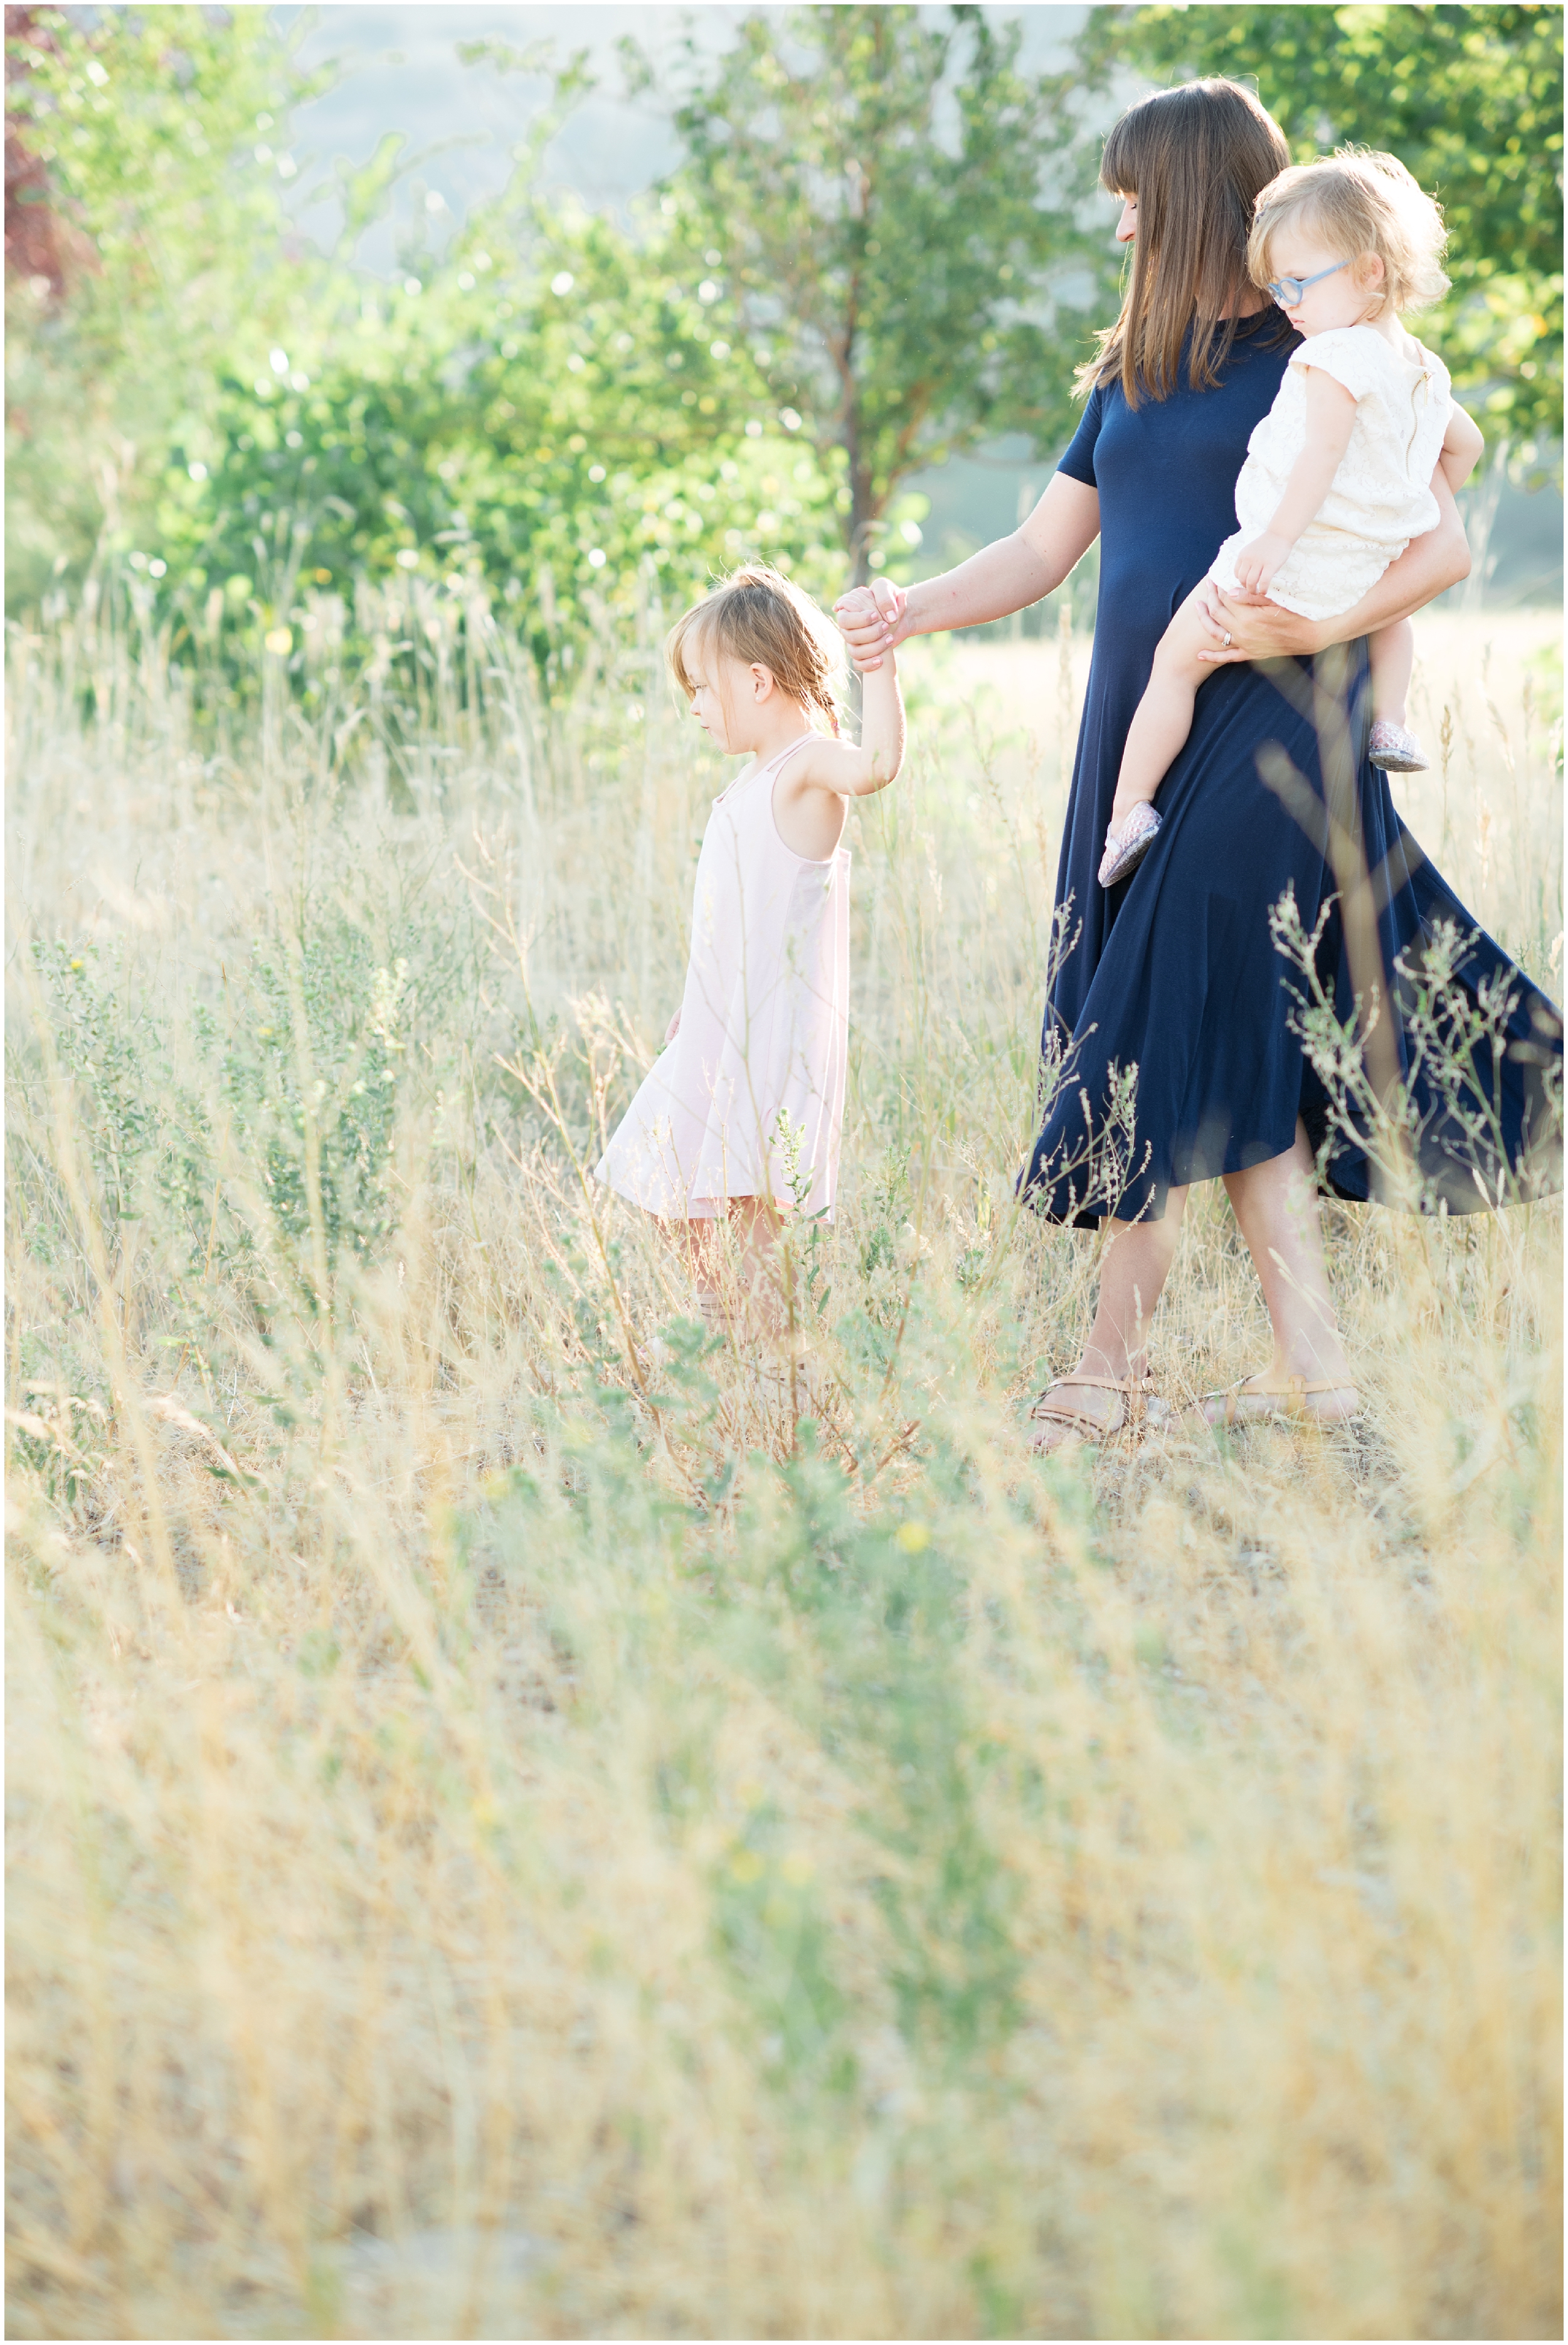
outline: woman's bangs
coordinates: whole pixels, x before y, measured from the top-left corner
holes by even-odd
[[[1146,137],[1139,135],[1147,127],[1140,118],[1148,109],[1140,106],[1122,117],[1113,127],[1103,149],[1100,174],[1101,184],[1108,193],[1124,200],[1137,198]]]

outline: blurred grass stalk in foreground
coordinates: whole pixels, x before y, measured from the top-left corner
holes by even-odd
[[[1560,2335],[1558,2030],[1559,1207],[1442,1223],[1330,1205],[1331,1267],[1367,1416],[1335,1435],[1171,1433],[1040,1467],[1020,1457],[1020,1400],[1075,1357],[1095,1279],[1095,1241],[1016,1223],[1010,1185],[1029,1127],[1052,879],[1088,644],[924,645],[905,655],[915,747],[907,780],[855,818],[854,1050],[841,1218],[801,1240],[814,1415],[699,1325],[676,1266],[637,1220],[575,1178],[646,1063],[679,985],[697,834],[720,779],[662,693],[652,621],[545,715],[502,637],[401,634],[308,704],[269,666],[247,715],[172,685],[156,643],[101,606],[12,637],[9,1274],[10,2334]],[[1476,916],[1560,993],[1560,680],[1544,622],[1427,620],[1414,714],[1438,755],[1403,803]],[[1221,1199],[1196,1198],[1157,1331],[1156,1373],[1172,1399],[1233,1378],[1267,1355],[1261,1304]]]

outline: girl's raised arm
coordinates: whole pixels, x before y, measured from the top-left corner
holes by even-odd
[[[961,565],[902,591],[885,581],[851,590],[835,607],[855,665],[863,674],[875,673],[882,654],[912,635],[966,627],[1009,615],[1045,597],[1064,581],[1099,533],[1098,491],[1059,472],[1054,475],[1030,515],[1014,533],[986,547]]]
[[[786,767],[786,779],[795,786],[825,789],[840,797],[872,795],[894,781],[902,766],[905,742],[905,721],[895,661],[891,655],[864,678],[860,745],[819,736]]]

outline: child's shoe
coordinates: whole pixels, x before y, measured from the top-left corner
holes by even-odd
[[[1373,766],[1385,771],[1402,773],[1429,769],[1429,763],[1416,736],[1386,719],[1373,723],[1370,737],[1369,758]]]
[[[1162,827],[1162,817],[1148,802],[1140,802],[1134,807],[1118,831],[1108,832],[1098,876],[1100,887],[1108,889],[1130,875],[1143,859]]]

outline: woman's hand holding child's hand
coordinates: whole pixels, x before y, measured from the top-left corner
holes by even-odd
[[[907,598],[903,589],[885,578],[878,578],[869,584],[851,589],[835,603],[835,613],[857,672],[870,674],[880,668],[883,654],[895,648],[902,637]]]
[[[1311,656],[1331,639],[1325,630],[1325,623],[1310,621],[1246,590],[1224,594],[1210,578],[1202,582],[1196,596],[1205,629],[1211,638],[1210,647],[1196,654],[1204,665],[1218,665],[1282,657]]]
[[[1273,579],[1291,549],[1290,541],[1271,532],[1265,532],[1242,547],[1234,557],[1235,575],[1240,586],[1251,594],[1266,595]]]

